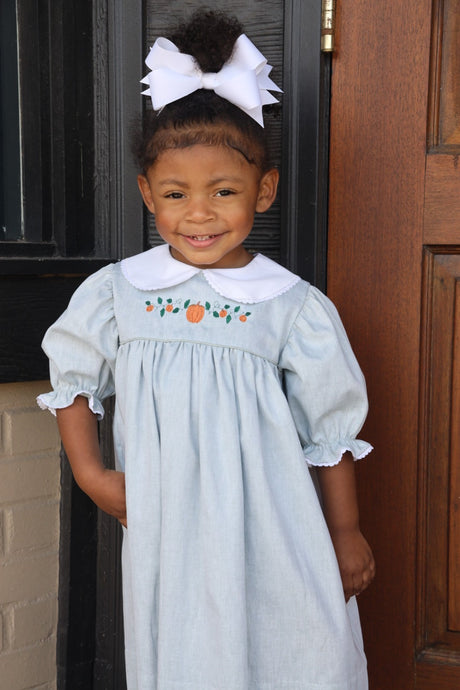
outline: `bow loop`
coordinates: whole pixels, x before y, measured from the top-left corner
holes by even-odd
[[[175,44],[163,37],[158,38],[147,56],[146,63],[151,71],[141,82],[149,86],[142,93],[151,97],[154,110],[159,110],[169,103],[173,102],[200,89],[214,90],[216,94],[234,104],[255,120],[263,127],[262,105],[279,102],[268,91],[282,91],[268,76],[272,68],[261,53],[246,35],[242,34],[237,40],[231,57],[218,73],[203,73],[192,56],[181,53]]]

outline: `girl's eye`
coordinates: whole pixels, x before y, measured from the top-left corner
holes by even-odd
[[[165,198],[178,199],[182,199],[184,195],[182,193],[178,192],[172,192],[165,195]]]
[[[229,196],[235,193],[231,190],[229,189],[222,189],[224,190],[219,190],[216,195],[216,196],[220,197]]]

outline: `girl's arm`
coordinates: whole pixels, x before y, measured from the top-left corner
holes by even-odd
[[[371,582],[375,574],[375,564],[372,552],[359,527],[359,517],[354,469],[354,460],[348,452],[337,466],[329,467],[319,467],[317,472],[323,500],[323,510],[338,560],[346,601],[352,596],[361,593]]]
[[[82,490],[104,511],[116,518],[126,527],[126,514],[124,473],[107,469],[103,465],[99,444],[97,422],[96,416],[89,410],[87,398],[78,395],[71,406],[56,411],[60,435],[76,481]]]

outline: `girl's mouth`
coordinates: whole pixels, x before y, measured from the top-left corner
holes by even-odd
[[[200,242],[205,241],[211,239],[213,239],[218,236],[216,235],[208,235],[204,236],[190,236],[190,237],[192,240]]]
[[[214,243],[219,241],[221,234],[209,234],[207,235],[190,235],[184,236],[188,244],[195,248],[201,248],[205,249],[213,245]]]

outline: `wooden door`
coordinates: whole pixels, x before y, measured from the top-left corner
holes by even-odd
[[[460,688],[460,128],[460,0],[387,0],[383,4],[356,0],[342,0],[338,5],[336,51],[333,61],[331,125],[328,291],[339,307],[368,380],[371,409],[363,434],[377,449],[358,467],[362,525],[373,545],[377,562],[377,579],[360,600],[372,690],[452,690]]]

